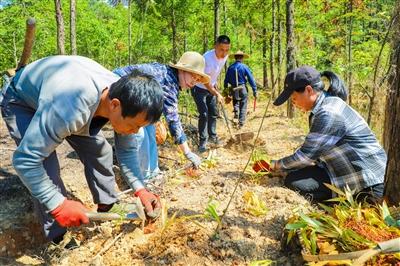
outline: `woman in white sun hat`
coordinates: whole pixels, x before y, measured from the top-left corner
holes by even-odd
[[[168,125],[169,130],[175,142],[188,160],[192,163],[195,168],[199,167],[201,160],[199,156],[192,152],[187,143],[187,139],[182,127],[178,111],[178,99],[180,91],[184,89],[188,89],[199,83],[209,83],[210,77],[204,73],[205,63],[203,56],[196,52],[185,52],[176,64],[171,63],[167,65],[158,63],[157,62],[144,64],[132,65],[113,70],[118,75],[123,76],[137,70],[154,76],[161,86],[164,92],[164,102],[163,113]],[[155,125],[149,125],[142,130],[132,138],[128,136],[120,136],[119,140],[125,144],[137,150],[137,157],[129,159],[136,170],[133,174],[144,181],[158,174],[158,155],[155,130]]]

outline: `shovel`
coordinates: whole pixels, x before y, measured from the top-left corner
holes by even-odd
[[[127,203],[126,207],[129,211],[130,212],[126,214],[122,214],[110,212],[86,212],[86,214],[91,221],[103,221],[122,220],[141,221],[143,224],[146,220],[146,216],[144,210],[144,208],[139,198],[135,197],[134,202],[132,203]]]
[[[241,142],[250,140],[254,138],[254,132],[246,132],[240,133],[233,135],[230,127],[229,122],[225,109],[221,103],[221,108],[225,122],[226,126],[227,126],[230,137],[230,140],[227,142],[236,142],[240,143]]]

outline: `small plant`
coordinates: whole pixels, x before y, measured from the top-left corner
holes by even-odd
[[[208,202],[207,206],[205,210],[204,217],[216,221],[219,225],[221,224],[221,220],[220,216],[217,211],[218,204],[219,203],[212,198],[208,201]]]
[[[386,204],[378,205],[357,202],[352,196],[352,192],[348,187],[343,191],[333,186],[329,185],[327,186],[339,196],[328,201],[335,202],[335,206],[319,205],[325,212],[314,212],[306,214],[300,212],[290,219],[285,228],[288,232],[288,243],[294,235],[298,234],[302,243],[308,252],[314,255],[319,254],[336,254],[340,252],[347,252],[356,251],[364,249],[374,248],[377,243],[400,237],[400,229],[396,228],[397,221],[391,216]],[[341,265],[347,265],[343,261]],[[387,255],[380,255],[381,258]],[[389,260],[389,254],[386,258]]]
[[[246,212],[254,216],[263,216],[268,212],[268,208],[266,206],[265,202],[260,199],[255,193],[250,191],[246,191],[242,197],[246,204],[245,209]]]

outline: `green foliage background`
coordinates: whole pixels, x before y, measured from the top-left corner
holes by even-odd
[[[319,1],[295,0],[295,20],[296,60],[298,65],[306,64],[315,66],[320,70],[333,70],[346,79],[349,70],[353,70],[353,93],[355,97],[354,105],[365,117],[368,104],[367,92],[372,88],[374,65],[389,24],[395,0],[320,0]],[[131,0],[132,36],[132,63],[142,63],[154,61],[165,63],[172,61],[172,9],[174,9],[177,29],[178,56],[186,50],[202,52],[213,47],[214,23],[214,0]],[[92,58],[110,69],[128,64],[128,14],[127,1],[77,0],[77,46],[78,54]],[[0,2],[0,71],[4,70],[15,66],[23,47],[26,17],[33,16],[37,21],[37,34],[31,61],[47,56],[57,54],[56,39],[56,26],[54,0],[6,0]],[[220,0],[220,34],[226,34],[232,38],[232,50],[241,49],[252,55],[246,63],[252,68],[258,83],[262,84],[262,63],[270,60],[269,50],[266,58],[262,58],[262,42],[266,37],[268,46],[271,34],[275,34],[275,40],[279,39],[276,32],[271,32],[271,0]],[[285,28],[285,19],[286,1],[280,0],[282,58],[285,58],[286,35]],[[62,1],[66,37],[65,44],[67,53],[70,49],[69,38],[69,1]],[[378,71],[378,77],[383,76],[387,68],[390,46],[386,44]],[[347,57],[347,48],[350,18],[353,18],[352,45],[353,62],[349,63]],[[275,43],[275,72],[277,68],[277,48]],[[282,78],[286,71],[285,62],[282,62]],[[262,35],[263,26],[267,28],[267,36]],[[353,12],[348,11],[350,1],[353,5]]]

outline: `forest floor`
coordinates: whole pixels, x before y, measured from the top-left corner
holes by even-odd
[[[258,260],[272,260],[277,265],[303,265],[299,250],[288,251],[282,248],[281,242],[286,222],[295,209],[309,210],[313,208],[306,199],[294,192],[283,187],[281,178],[256,175],[249,169],[240,184],[217,237],[213,234],[218,223],[205,217],[189,218],[194,215],[202,216],[211,198],[218,203],[217,211],[220,215],[228,202],[238,177],[249,157],[253,140],[240,144],[229,145],[204,154],[209,159],[198,177],[190,177],[185,175],[184,171],[176,171],[186,163],[176,146],[168,142],[160,147],[160,156],[171,158],[178,158],[176,162],[166,159],[160,159],[160,163],[165,179],[160,196],[165,204],[163,218],[158,221],[154,229],[149,233],[144,234],[139,225],[131,222],[111,222],[95,223],[71,229],[69,235],[77,239],[80,245],[77,249],[69,250],[61,249],[44,243],[39,225],[33,214],[31,201],[27,190],[23,187],[11,165],[11,157],[15,146],[7,131],[4,121],[0,121],[0,150],[1,154],[0,181],[0,261],[1,265],[148,265],[246,265]],[[262,130],[256,145],[257,154],[267,159],[278,158],[290,154],[303,142],[307,123],[302,114],[299,121],[285,118],[283,108],[270,107]],[[71,197],[81,200],[86,206],[95,209],[84,175],[83,167],[70,146],[65,141],[57,150],[61,168],[61,175]],[[252,98],[249,103],[249,114],[243,131],[257,132],[267,103],[267,98],[261,98],[255,112],[250,107]],[[243,195],[249,191],[255,193],[268,209],[264,215],[254,216],[247,210]],[[230,138],[222,119],[218,119],[218,134],[225,140]],[[117,241],[100,256],[96,256],[102,249],[118,237]],[[110,128],[105,128],[104,133],[111,141],[113,132]],[[195,120],[183,119],[184,124],[198,124]],[[226,105],[230,117],[232,117],[231,106]],[[187,134],[194,140],[196,135]]]

